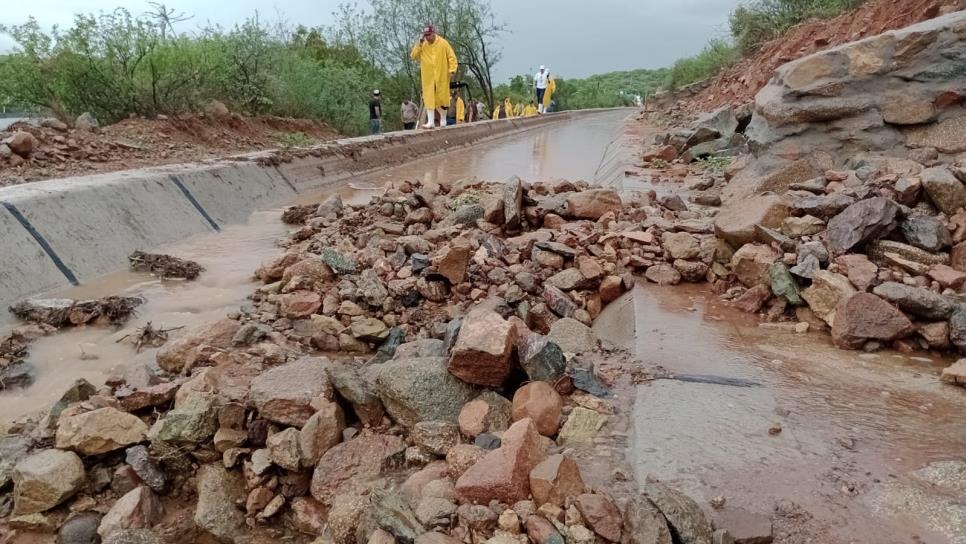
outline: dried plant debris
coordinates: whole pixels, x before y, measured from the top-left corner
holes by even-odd
[[[154,254],[136,251],[129,256],[130,266],[132,270],[152,273],[162,278],[169,279],[173,278],[177,279],[194,280],[204,271],[203,267],[196,262],[163,254]]]
[[[56,328],[60,328],[90,324],[120,324],[127,320],[134,312],[136,308],[145,302],[144,298],[134,297],[109,296],[100,299],[79,301],[70,299],[31,299],[17,302],[8,309],[19,318],[28,322],[48,325]]]
[[[126,335],[118,340],[117,343],[126,342],[133,343],[138,354],[144,347],[155,348],[160,347],[166,343],[169,337],[168,333],[172,331],[181,329],[184,327],[178,327],[169,329],[155,328],[150,321],[145,326],[138,329],[133,333]]]

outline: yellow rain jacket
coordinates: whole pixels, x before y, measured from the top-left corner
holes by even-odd
[[[421,41],[414,46],[411,53],[411,58],[420,62],[422,93],[424,105],[427,110],[431,110],[449,105],[450,99],[450,74],[456,74],[458,63],[454,50],[445,39],[437,35],[435,42]]]
[[[503,103],[503,117],[508,118],[513,117],[514,108],[512,102],[507,98]]]
[[[466,113],[465,102],[461,97],[457,97],[456,106],[456,121],[458,125],[466,121]]]
[[[544,112],[548,108],[549,108],[552,97],[555,91],[555,80],[550,76],[548,83],[543,99]]]
[[[528,104],[523,111],[523,117],[529,117],[536,116],[538,113],[537,107],[531,104]]]
[[[522,116],[524,108],[524,107],[522,103],[515,105],[514,112],[514,117],[518,117]]]

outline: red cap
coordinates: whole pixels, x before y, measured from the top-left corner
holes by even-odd
[[[424,29],[423,32],[423,36],[426,37],[432,34],[435,34],[435,28],[432,24],[428,24]]]

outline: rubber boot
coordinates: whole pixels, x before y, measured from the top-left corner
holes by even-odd
[[[426,110],[427,118],[427,123],[423,125],[423,129],[431,129],[435,128],[435,118],[433,110]]]

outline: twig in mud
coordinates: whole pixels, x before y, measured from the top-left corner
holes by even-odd
[[[133,338],[137,354],[140,353],[144,346],[153,347],[160,347],[168,341],[168,333],[177,330],[183,329],[184,327],[178,327],[167,329],[155,329],[150,321],[145,326],[137,330],[135,333],[126,335],[117,340],[116,343],[120,343]]]
[[[205,268],[193,261],[162,254],[151,254],[140,251],[136,251],[129,256],[131,270],[149,272],[165,279],[172,278],[190,280],[196,279]]]

